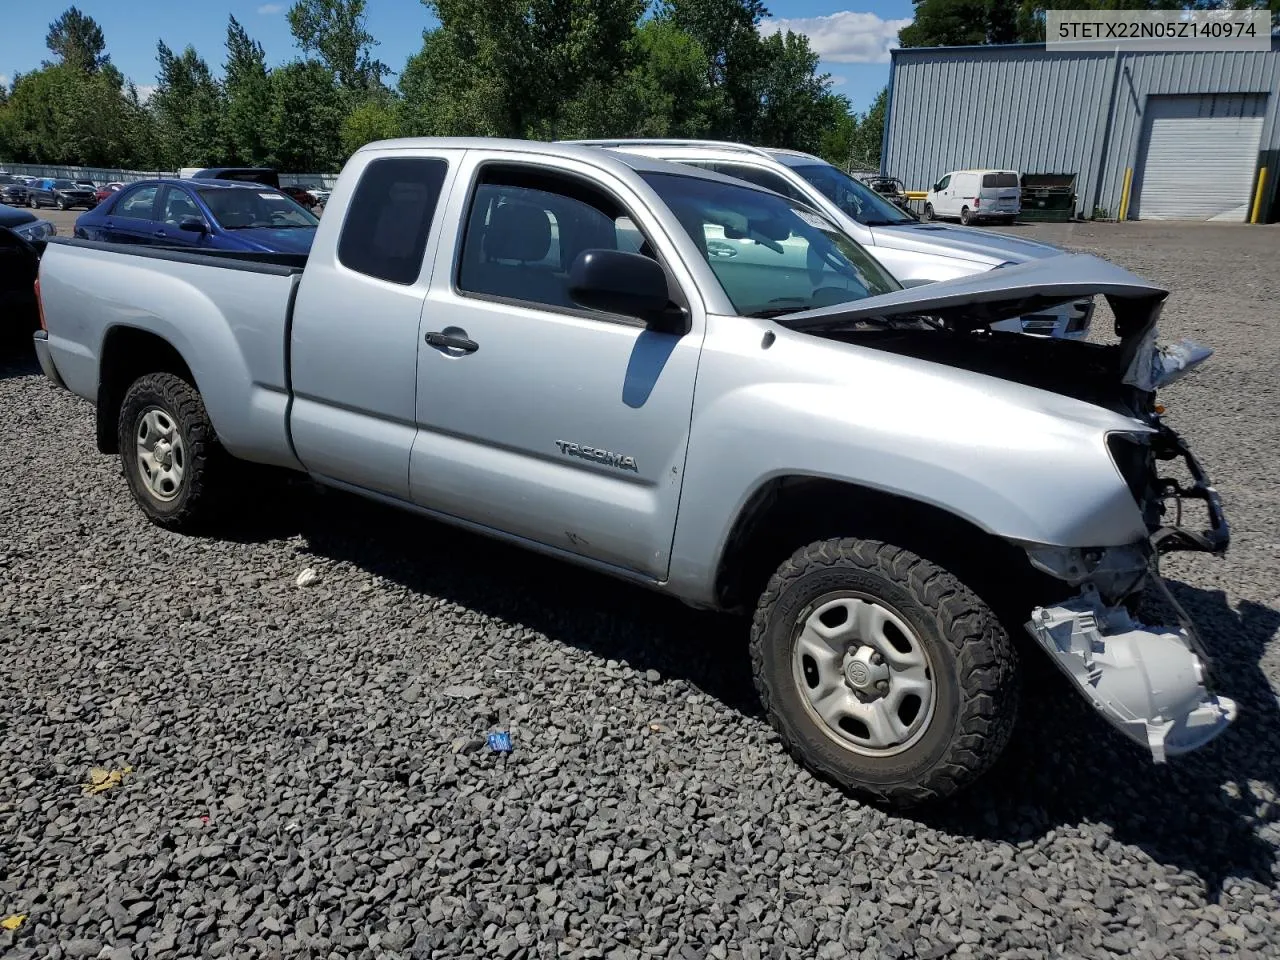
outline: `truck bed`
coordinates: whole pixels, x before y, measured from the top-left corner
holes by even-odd
[[[209,412],[220,425],[219,439],[233,455],[257,462],[296,466],[286,427],[289,395],[287,367],[289,324],[294,296],[307,256],[275,253],[206,252],[55,237],[41,257],[40,282],[51,359],[69,389],[96,402],[100,361],[116,333],[146,330],[167,340],[186,360]]]
[[[195,251],[179,246],[170,246],[108,243],[71,237],[56,237],[49,240],[51,244],[83,247],[127,255],[178,262],[202,264],[219,268],[284,275],[302,272],[308,259],[308,254],[212,250]]]

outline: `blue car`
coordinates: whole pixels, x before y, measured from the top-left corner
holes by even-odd
[[[76,220],[74,235],[79,238],[117,243],[132,243],[183,249],[258,252],[309,253],[319,219],[278,189],[260,184],[225,180],[187,179],[142,180],[128,185]]]

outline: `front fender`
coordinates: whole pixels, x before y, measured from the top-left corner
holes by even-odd
[[[1109,431],[1142,429],[1137,422],[1081,401],[979,374],[794,333],[779,333],[770,348],[744,348],[743,339],[716,323],[703,355],[670,576],[675,591],[707,600],[737,516],[761,487],[783,476],[809,476],[850,483],[934,506],[1004,539],[1076,547],[1120,545],[1147,535],[1139,508],[1111,458],[1104,439]]]

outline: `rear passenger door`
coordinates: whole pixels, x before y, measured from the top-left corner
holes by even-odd
[[[290,424],[295,451],[309,471],[329,480],[406,500],[409,496],[409,459],[416,431],[417,350],[420,316],[442,227],[436,209],[462,151],[439,150],[408,156],[356,155],[341,175],[356,180],[341,206],[331,204],[320,223],[295,302],[290,338],[292,402]]]
[[[469,162],[450,201],[447,223],[463,225],[442,242],[419,337],[417,436],[411,463],[412,498],[432,510],[656,580],[666,578],[683,473],[703,320],[702,308],[669,239],[628,185],[578,161],[516,155]],[[690,330],[682,334],[658,333],[637,320],[576,307],[568,293],[568,269],[583,250],[602,247],[643,252],[666,265],[675,296],[690,303]]]

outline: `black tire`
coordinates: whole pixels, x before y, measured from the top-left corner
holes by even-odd
[[[964,225],[970,225],[972,218],[970,209],[966,206],[963,206],[960,215],[960,222]]]
[[[904,807],[946,797],[969,785],[991,766],[1007,745],[1016,719],[1019,674],[1015,648],[995,613],[954,575],[907,550],[873,540],[841,539],[815,542],[796,551],[774,574],[760,599],[753,620],[750,645],[754,682],[768,717],[790,753],[810,770],[856,795]],[[792,647],[802,625],[819,602],[844,591],[858,594],[888,608],[908,625],[928,658],[933,689],[932,713],[909,746],[889,756],[870,756],[841,741],[811,710],[792,667]]]
[[[932,221],[935,217],[933,205],[927,203],[925,204],[923,217],[925,221]]]
[[[193,386],[178,376],[167,373],[153,373],[139,378],[127,390],[122,402],[118,428],[118,443],[124,471],[132,496],[149,520],[168,530],[189,531],[200,528],[218,517],[224,504],[222,497],[230,459],[219,443],[200,396]],[[153,493],[146,480],[138,456],[138,434],[143,416],[153,409],[158,409],[171,421],[182,440],[182,478],[167,500]]]

